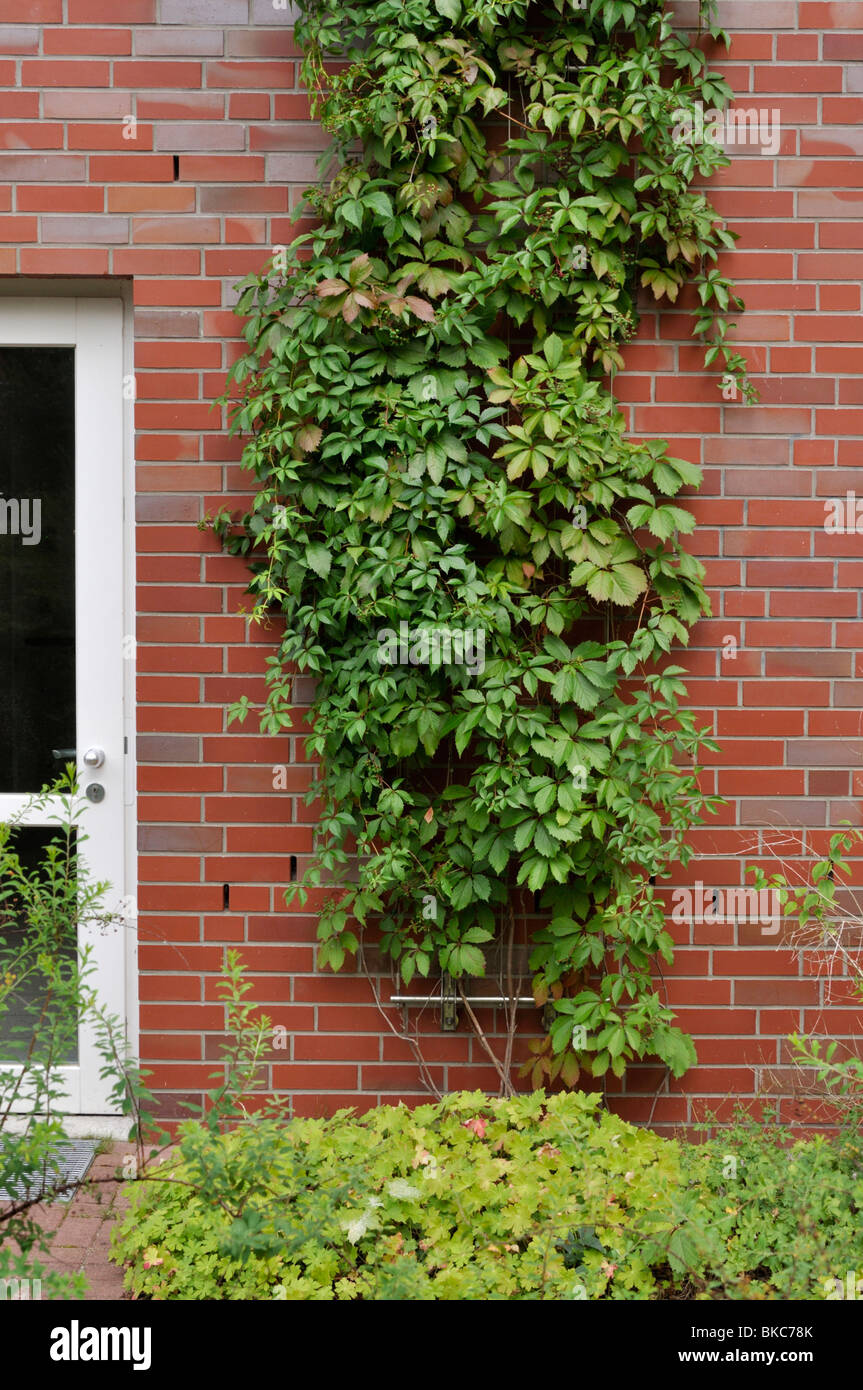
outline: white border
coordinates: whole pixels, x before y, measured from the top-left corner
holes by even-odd
[[[68,344],[80,347],[76,363],[76,563],[78,647],[78,701],[89,723],[78,722],[79,755],[89,743],[102,743],[108,756],[95,778],[105,783],[108,792],[102,815],[123,807],[120,823],[100,837],[101,874],[115,883],[108,905],[135,893],[137,881],[135,782],[135,661],[122,659],[122,638],[135,631],[134,399],[124,400],[123,379],[133,377],[134,342],[130,283],[31,281],[0,282],[0,341],[51,345]],[[101,993],[104,1004],[125,1018],[127,1037],[134,1055],[138,1054],[137,919],[113,938],[102,937],[97,944],[102,972]],[[127,1126],[127,1122],[103,1118],[116,1113],[98,1074],[101,1062],[91,1040],[82,1035],[79,1067],[69,1069],[68,1106],[86,1128],[88,1116],[96,1125]],[[99,601],[105,592],[105,573],[121,577],[122,603],[114,607]],[[104,527],[103,498],[109,497],[119,525]],[[10,812],[19,798],[0,796],[0,815]],[[89,456],[101,464],[88,471],[80,463]],[[84,566],[84,555],[96,553],[99,564]],[[99,623],[93,623],[93,609],[99,611]]]

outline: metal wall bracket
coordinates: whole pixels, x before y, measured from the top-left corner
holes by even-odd
[[[441,1030],[445,1032],[457,1031],[459,1024],[459,1007],[461,1003],[454,978],[448,972],[442,972],[440,981],[441,989],[440,995],[409,995],[395,994],[390,997],[389,1003],[405,1008],[410,1005],[427,1005],[439,1003],[441,1014]],[[489,1007],[507,1007],[513,1002],[509,996],[502,995],[468,995],[468,999],[472,1006]],[[514,1002],[520,1007],[528,1006],[537,1007],[533,996],[517,996]]]
[[[441,1027],[444,1032],[457,1031],[459,1025],[458,1012],[458,998],[455,983],[452,976],[448,972],[443,972],[441,978]]]

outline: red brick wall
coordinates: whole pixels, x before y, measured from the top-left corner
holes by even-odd
[[[314,974],[312,913],[285,912],[280,891],[296,855],[301,873],[311,847],[313,814],[301,799],[310,777],[301,734],[274,741],[225,724],[225,703],[258,690],[272,634],[247,630],[241,615],[246,572],[193,523],[245,483],[215,398],[236,347],[233,282],[291,236],[286,217],[325,143],[299,86],[289,14],[257,0],[0,0],[0,275],[131,277],[135,305],[140,1000],[142,1055],[168,1114],[207,1086],[224,1021],[215,978],[225,944],[238,945],[254,975],[256,996],[288,1034],[286,1048],[272,1052],[271,1081],[300,1114],[424,1093],[418,1067],[394,1007],[382,1017],[363,973]],[[690,338],[689,299],[657,315],[646,302],[642,331],[616,384],[636,433],[666,436],[675,452],[705,465],[694,548],[706,560],[715,616],[698,627],[688,654],[691,700],[714,724],[723,752],[708,759],[707,783],[729,802],[710,827],[697,832],[689,879],[715,886],[742,883],[742,861],[804,858],[825,847],[824,827],[858,815],[863,731],[858,705],[861,542],[823,533],[824,498],[856,488],[861,432],[863,206],[860,122],[863,108],[863,2],[723,0],[719,11],[734,36],[731,57],[719,62],[740,97],[781,111],[783,134],[778,158],[743,150],[713,182],[713,201],[742,237],[728,264],[748,303],[739,331],[763,397],[757,408],[722,402]],[[784,1118],[804,1125],[815,1115],[791,1096],[785,1037],[793,1028],[826,1026],[850,1039],[861,1023],[845,978],[819,975],[811,957],[751,926],[674,926],[680,949],[663,991],[698,1040],[699,1069],[670,1085],[659,1067],[642,1067],[609,1088],[610,1102],[629,1117],[662,1126],[693,1121],[706,1107],[726,1116],[734,1099],[781,1095]],[[442,1036],[429,1009],[419,1021],[429,1070],[438,1087],[495,1087],[495,1077],[465,1030]],[[286,764],[288,787],[274,792],[271,769]],[[123,138],[128,115],[138,120],[133,139]]]

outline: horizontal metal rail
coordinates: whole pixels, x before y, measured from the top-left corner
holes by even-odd
[[[467,995],[465,1001],[472,1005],[509,1004],[513,1002],[519,1005],[532,1005],[539,1008],[533,996],[519,996],[514,999],[509,996],[500,995],[492,996],[479,996]],[[402,1005],[411,1004],[434,1003],[442,1000],[445,996],[439,995],[393,995],[388,1002],[394,1004]],[[459,996],[457,1002],[462,1002]]]

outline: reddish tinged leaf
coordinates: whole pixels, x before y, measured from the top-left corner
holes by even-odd
[[[322,432],[321,428],[315,425],[308,424],[303,426],[296,436],[295,442],[299,448],[305,452],[311,451],[315,449],[320,445],[322,438]]]
[[[580,1067],[576,1056],[571,1053],[567,1053],[563,1061],[561,1068],[561,1077],[567,1086],[571,1087],[575,1085],[580,1075]]]
[[[424,816],[424,820],[426,823],[430,823],[434,816],[434,811],[432,807],[429,807],[426,812]]]
[[[418,318],[425,322],[430,322],[434,320],[435,316],[435,312],[433,306],[427,301],[418,297],[410,295],[406,297],[406,304]]]
[[[462,1126],[471,1131],[478,1137],[482,1139],[485,1137],[486,1125],[486,1121],[484,1117],[478,1116],[464,1122]]]
[[[366,253],[360,253],[351,263],[349,272],[349,276],[352,286],[368,278],[371,273],[370,256]]]
[[[319,297],[324,297],[336,295],[346,292],[350,287],[345,281],[338,279],[328,278],[319,282],[316,287],[316,292]]]

